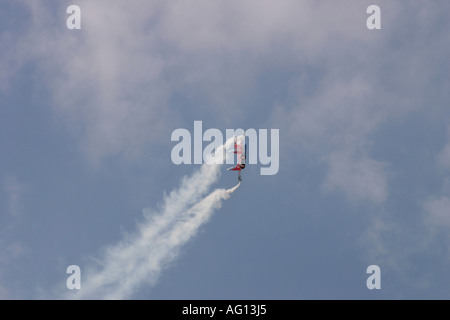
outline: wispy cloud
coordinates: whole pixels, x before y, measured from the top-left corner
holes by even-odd
[[[19,214],[21,210],[21,203],[23,196],[29,188],[26,184],[19,182],[18,178],[13,175],[9,175],[3,179],[3,190],[6,195],[8,206],[8,211],[10,214],[15,216]]]
[[[22,5],[30,11],[30,26],[12,46],[8,56],[14,63],[5,64],[6,70],[10,64],[15,66],[10,75],[20,66],[32,61],[38,62],[39,83],[45,85],[53,99],[53,108],[70,124],[69,128],[77,135],[88,158],[95,163],[108,156],[123,155],[132,158],[142,153],[149,144],[157,145],[168,128],[182,121],[179,108],[168,108],[175,96],[189,103],[191,113],[206,113],[214,119],[229,122],[233,120],[229,115],[238,110],[250,91],[259,85],[259,76],[266,74],[274,63],[281,70],[300,69],[310,63],[319,65],[325,62],[323,52],[339,49],[339,40],[368,44],[364,21],[364,7],[360,5],[345,6],[338,4],[327,5],[295,1],[287,1],[275,4],[269,1],[250,1],[231,7],[228,1],[217,1],[207,4],[188,1],[160,2],[134,2],[78,1],[82,14],[82,30],[70,31],[65,28],[65,8],[61,3],[50,9],[38,0],[31,3],[24,1]],[[345,14],[346,20],[342,20],[338,13]],[[211,113],[210,106],[218,107]],[[351,25],[362,25],[352,29]],[[21,55],[13,56],[18,50]]]
[[[428,221],[429,221],[437,226],[444,227],[450,227],[450,198],[447,196],[443,196],[439,198],[432,197],[427,200],[424,205],[425,209],[428,214]]]
[[[328,158],[330,169],[323,186],[327,190],[332,190],[336,189],[344,192],[349,200],[369,201],[373,203],[381,204],[386,200],[388,192],[387,187],[387,180],[384,172],[384,168],[383,164],[370,158],[356,157],[356,159],[351,155],[339,153],[334,153]]]
[[[380,106],[375,102],[376,90],[368,80],[361,76],[352,76],[344,73],[345,67],[326,77],[317,83],[313,94],[307,94],[301,86],[306,85],[305,80],[301,79],[294,85],[302,94],[295,94],[299,101],[295,107],[287,106],[279,106],[274,113],[274,122],[287,124],[287,138],[292,149],[300,147],[306,152],[322,160],[328,167],[328,173],[323,182],[324,191],[339,190],[344,192],[348,199],[367,201],[380,204],[386,200],[388,195],[387,187],[386,164],[370,157],[370,147],[372,143],[369,137],[381,124],[389,112],[387,106]]]

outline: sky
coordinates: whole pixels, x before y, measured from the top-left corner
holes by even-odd
[[[280,1],[136,1],[102,1],[0,0],[0,299],[15,299],[450,299],[450,37],[449,1]],[[227,165],[174,164],[170,155],[177,142],[170,139],[175,129],[186,129],[194,136],[194,121],[202,121],[203,130],[252,129],[279,129],[279,170],[274,175],[261,175],[262,162],[247,165],[237,190],[237,173],[226,171]],[[375,3],[380,9],[381,29],[367,29],[367,8]],[[68,7],[74,4],[81,9],[81,29],[67,29]],[[67,266],[79,265],[81,289],[68,289]],[[368,289],[368,266],[379,265],[381,289]]]

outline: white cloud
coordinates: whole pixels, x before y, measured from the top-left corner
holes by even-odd
[[[143,14],[148,11],[139,6],[126,4],[94,1],[80,2],[82,21],[82,31],[69,31],[65,26],[66,10],[60,3],[50,9],[41,2],[24,3],[31,11],[30,28],[13,47],[10,53],[19,51],[14,60],[15,69],[10,68],[9,74],[18,69],[17,65],[24,65],[29,62],[36,63],[39,76],[36,86],[50,94],[53,109],[68,125],[68,129],[78,136],[89,160],[96,163],[106,156],[117,155],[134,156],[140,153],[148,143],[157,143],[165,133],[165,127],[174,117],[168,117],[169,111],[167,107],[168,91],[161,71],[165,62],[156,48],[157,34],[146,29],[147,18],[151,18],[152,14]]]
[[[373,151],[373,146],[380,142],[374,138],[385,123],[400,122],[410,113],[419,110],[426,112],[433,110],[444,115],[449,114],[443,101],[449,94],[447,89],[449,78],[442,73],[442,64],[448,65],[448,61],[442,53],[442,43],[448,43],[448,33],[442,32],[442,25],[434,26],[433,17],[441,15],[435,9],[423,8],[423,4],[413,4],[406,15],[418,17],[412,24],[427,26],[428,35],[420,34],[428,46],[423,46],[415,36],[405,34],[403,30],[409,30],[404,24],[402,9],[392,2],[380,4],[382,9],[382,28],[390,31],[375,32],[346,29],[355,24],[353,20],[345,21],[335,34],[327,31],[326,43],[322,49],[327,51],[314,53],[310,58],[308,54],[298,61],[299,72],[291,82],[291,97],[285,102],[278,102],[272,117],[272,122],[284,129],[284,137],[289,141],[286,145],[323,160],[329,165],[328,175],[324,180],[324,186],[329,190],[342,190],[350,198],[382,203],[388,198],[388,178],[385,160],[379,161]],[[441,158],[443,162],[447,159],[446,148]],[[348,15],[353,18],[352,10]],[[431,29],[436,31],[431,35]]]
[[[431,197],[425,202],[425,209],[428,215],[428,219],[427,220],[437,226],[446,227],[450,227],[450,197],[444,196],[439,198]]]
[[[302,93],[297,95],[298,101],[296,107],[286,106],[279,106],[274,113],[274,123],[284,124],[287,131],[286,137],[289,141],[289,145],[293,148],[301,147],[303,151],[314,155],[328,164],[328,174],[325,178],[324,183],[325,190],[341,190],[350,200],[363,200],[381,204],[387,199],[387,178],[385,170],[386,165],[368,156],[372,142],[369,137],[386,118],[389,113],[389,107],[378,103],[376,89],[368,78],[346,74],[343,67],[332,71],[314,87],[314,94],[308,94],[301,89],[306,82],[301,78],[295,86]]]
[[[324,185],[325,189],[330,190],[336,189],[344,192],[349,200],[366,200],[380,204],[386,200],[387,194],[387,181],[384,171],[384,165],[381,163],[372,159],[361,157],[354,157],[347,154],[335,153],[330,155],[328,159],[330,170],[325,180]]]
[[[180,120],[179,110],[170,106],[171,97],[179,93],[195,104],[189,108],[192,114],[206,114],[218,121],[230,123],[232,114],[241,107],[242,99],[246,98],[250,89],[257,84],[259,75],[271,69],[272,64],[285,68],[298,68],[307,62],[321,63],[330,49],[340,51],[341,41],[369,43],[365,27],[365,9],[363,5],[322,4],[291,1],[276,3],[269,1],[251,1],[231,3],[227,1],[201,2],[192,1],[142,2],[79,1],[82,19],[82,31],[69,31],[65,27],[66,10],[61,3],[50,10],[41,2],[24,3],[32,12],[30,30],[12,47],[21,53],[15,58],[15,65],[31,60],[39,63],[40,83],[49,90],[54,102],[54,109],[61,114],[74,132],[82,137],[82,145],[88,157],[95,163],[106,156],[121,154],[132,156],[141,152],[148,143],[156,144],[168,136],[166,130]]]
[[[97,162],[106,156],[121,154],[132,157],[146,149],[149,144],[158,144],[169,136],[168,130],[178,127],[185,111],[170,103],[173,96],[182,95],[189,104],[189,114],[207,116],[224,125],[231,122],[236,110],[242,111],[242,105],[261,75],[270,76],[270,70],[295,70],[298,84],[293,86],[298,98],[298,107],[286,109],[283,118],[287,120],[288,130],[305,134],[303,141],[313,138],[311,144],[322,145],[326,137],[364,145],[383,117],[398,113],[399,109],[409,109],[425,79],[438,76],[433,61],[441,58],[439,51],[433,49],[448,37],[445,33],[429,38],[430,45],[412,55],[399,49],[391,50],[388,57],[385,50],[394,41],[404,7],[391,2],[381,2],[383,13],[383,28],[393,32],[369,32],[365,25],[367,5],[350,1],[342,3],[293,1],[279,2],[263,1],[229,2],[164,1],[142,2],[78,1],[82,11],[82,31],[70,31],[65,28],[65,7],[61,4],[49,9],[40,1],[23,2],[31,11],[30,29],[16,42],[4,32],[1,40],[7,40],[13,49],[2,56],[2,74],[14,74],[20,64],[30,60],[39,63],[39,82],[50,91],[56,112],[63,115],[70,128],[82,139],[82,146],[91,160]],[[419,23],[429,23],[435,14],[422,5],[412,5],[413,9],[420,13]],[[246,110],[249,114],[260,111],[254,107]],[[310,81],[322,73],[317,83]]]
[[[24,194],[28,189],[28,187],[26,184],[19,182],[16,176],[12,175],[3,178],[3,190],[6,194],[6,198],[8,199],[8,210],[11,215],[18,215],[20,212],[22,198]]]
[[[358,242],[364,247],[365,254],[364,257],[368,263],[380,265],[384,267],[388,267],[397,271],[400,271],[404,261],[404,256],[405,252],[399,252],[393,244],[392,242],[395,237],[396,232],[396,228],[392,221],[384,216],[379,215],[377,216],[373,216],[368,227],[361,235]]]

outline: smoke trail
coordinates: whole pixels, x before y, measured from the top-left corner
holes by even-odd
[[[231,189],[217,189],[205,197],[205,195],[220,175],[220,166],[216,164],[204,164],[200,169],[190,177],[183,179],[179,188],[173,191],[164,199],[163,204],[158,212],[144,211],[145,221],[138,226],[137,232],[126,236],[120,243],[107,249],[102,258],[97,261],[98,266],[89,268],[84,273],[80,290],[67,296],[71,298],[92,299],[127,299],[143,284],[151,285],[155,284],[161,272],[168,264],[176,258],[181,247],[196,234],[200,227],[209,220],[213,212],[221,206],[222,200],[228,199],[233,192],[239,187],[240,183]],[[228,149],[232,142],[231,138],[222,148]],[[223,151],[219,147],[218,152]]]

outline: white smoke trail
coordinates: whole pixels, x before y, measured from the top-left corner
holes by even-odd
[[[173,191],[165,199],[159,212],[144,211],[145,221],[140,224],[136,233],[129,235],[118,244],[107,249],[102,259],[98,259],[98,266],[90,268],[83,273],[81,288],[74,294],[69,294],[68,298],[93,299],[128,299],[143,284],[154,285],[162,270],[177,257],[180,248],[190,239],[195,236],[200,227],[209,220],[213,212],[221,206],[222,200],[226,199],[238,188],[240,183],[231,189],[218,189],[203,197],[220,175],[220,166],[216,164],[204,164],[198,172],[194,173],[191,177],[183,179],[179,188]],[[230,138],[223,147],[227,150],[233,142]],[[219,148],[219,152],[223,150]]]

